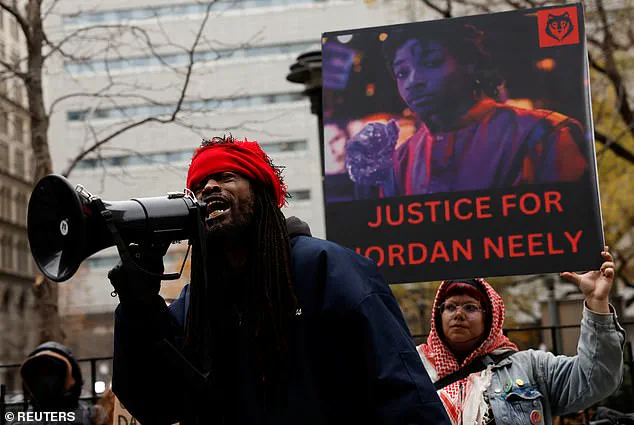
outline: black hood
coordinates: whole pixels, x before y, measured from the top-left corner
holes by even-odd
[[[291,239],[297,236],[312,236],[310,229],[308,224],[295,216],[291,216],[286,219],[287,230],[290,239]]]
[[[81,370],[77,361],[68,347],[53,341],[49,341],[38,346],[29,354],[22,364],[20,372],[25,385],[32,397],[35,404],[46,408],[50,407],[71,408],[75,407],[80,396],[83,383]],[[60,383],[63,388],[59,388],[60,382],[68,373],[68,364],[70,364],[70,373],[75,382],[69,389],[64,388],[64,382]],[[37,394],[46,394],[47,398],[51,396],[55,400],[38,400]],[[52,352],[66,359],[68,363],[53,355],[47,355],[42,352]],[[51,374],[42,374],[41,370],[45,370]],[[57,373],[53,374],[53,369],[56,369]]]

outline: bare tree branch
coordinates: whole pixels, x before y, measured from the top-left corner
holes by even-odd
[[[51,42],[46,34],[44,40],[50,50],[43,58],[47,58],[54,53],[58,52],[70,60],[79,61],[85,58],[79,58],[63,50],[63,46],[70,41],[74,40],[86,33],[97,32],[105,30],[111,30],[115,29],[120,30],[126,29],[130,30],[135,29],[142,33],[147,37],[147,34],[145,30],[139,27],[120,24],[105,24],[101,25],[95,25],[87,27],[83,27],[79,28],[67,35],[61,40],[55,43]]]
[[[79,161],[85,158],[89,154],[97,150],[102,146],[118,136],[130,130],[151,122],[155,122],[164,124],[174,121],[171,117],[168,119],[162,119],[155,117],[147,117],[145,118],[123,127],[101,140],[95,143],[90,147],[83,151],[74,158],[71,161],[65,170],[62,174],[63,176],[68,177]]]
[[[523,8],[523,6],[522,4],[512,0],[506,0],[506,3],[514,8],[519,9]],[[533,2],[529,0],[525,0],[529,7],[536,7]]]
[[[209,16],[210,9],[213,3],[209,3],[207,6],[206,13],[197,33],[191,49],[190,48],[189,57],[190,61],[185,78],[183,89],[179,98],[175,109],[171,117],[173,121],[179,112],[185,97],[190,81],[192,69],[194,65],[194,56],[199,42],[204,29],[208,20]]]
[[[59,31],[45,31],[43,20],[55,13],[59,0],[13,0],[0,0],[0,9],[13,16],[25,35],[27,56],[19,61],[11,59],[0,63],[0,82],[10,79],[23,82],[27,92],[31,129],[30,133],[36,180],[52,172],[52,168],[48,133],[51,114],[57,111],[62,102],[79,99],[88,106],[84,110],[98,112],[102,109],[119,112],[117,122],[95,125],[85,120],[82,152],[68,164],[64,174],[68,175],[86,155],[101,157],[104,146],[120,135],[149,123],[172,124],[188,129],[192,132],[210,130],[211,126],[198,126],[184,118],[191,102],[197,96],[189,94],[193,79],[198,75],[196,64],[199,49],[213,50],[213,46],[203,34],[210,18],[210,13],[214,0],[204,1],[206,12],[201,18],[201,25],[186,36],[191,40],[180,44],[172,41],[157,18],[159,31],[148,30],[144,27],[125,24],[78,26],[73,29],[61,27]],[[98,87],[93,86],[88,90],[82,90],[85,81],[69,72],[67,76],[76,87],[73,93],[66,93],[44,106],[43,73],[47,59],[54,58],[77,63],[94,62],[107,73],[90,82],[100,81]],[[63,338],[59,321],[56,284],[39,275],[34,286],[36,295],[37,317],[42,326],[39,330],[40,340]],[[159,64],[176,76],[167,84],[152,84],[129,73],[116,78],[111,61],[132,58],[131,53],[141,57],[149,57],[152,64]],[[152,108],[159,105],[164,107],[149,111],[155,116],[133,119],[125,115],[136,115],[128,111],[131,102],[139,102]],[[175,65],[170,56],[175,54],[188,59],[183,67],[180,62]],[[440,0],[450,5],[453,0]]]
[[[117,84],[112,80],[101,89],[94,92],[76,92],[61,96],[54,100],[51,104],[49,110],[49,115],[53,113],[55,108],[61,103],[70,99],[83,98],[93,98],[108,101],[115,108],[122,112],[125,107],[117,103],[118,100],[134,100],[141,101],[145,104],[156,106],[168,106],[168,104],[161,102],[139,93],[131,93],[125,88],[132,89],[151,89],[139,85],[133,86],[122,84]],[[121,86],[121,92],[108,93],[109,90],[113,89],[116,85]],[[171,84],[164,87],[152,87],[158,91],[165,90],[173,86]],[[92,109],[100,109],[97,105]]]
[[[618,156],[623,159],[633,164],[634,164],[634,154],[628,150],[620,144],[612,140],[606,135],[602,133],[595,129],[594,135],[596,140],[605,145],[611,150]]]
[[[46,20],[51,14],[55,8],[58,4],[60,0],[52,0],[50,5],[47,10],[42,13],[42,21],[46,21]]]
[[[29,28],[29,24],[24,16],[18,11],[17,6],[13,6],[9,4],[7,0],[0,0],[0,9],[3,9],[13,16],[13,17],[21,28],[26,40],[27,40],[27,45],[31,40],[31,36]]]
[[[634,114],[629,103],[629,96],[621,74],[617,66],[613,51],[615,44],[614,38],[611,27],[609,24],[606,11],[603,4],[603,0],[595,0],[599,17],[603,28],[604,36],[602,51],[605,61],[605,73],[611,82],[617,94],[617,108],[626,126],[629,126],[634,120]],[[630,131],[634,138],[634,127]]]
[[[17,69],[18,67],[5,61],[4,59],[0,58],[0,65],[5,68],[5,70],[9,72],[10,73],[12,77],[16,77],[22,79],[20,80],[24,80],[27,78],[27,74]]]
[[[593,55],[589,52],[588,53],[588,57],[590,66],[597,71],[603,74],[607,74],[607,70],[594,59]]]
[[[438,13],[445,18],[449,18],[452,17],[451,11],[447,9],[444,9],[439,6],[435,4],[430,0],[423,0],[423,3]]]
[[[190,83],[193,67],[195,63],[194,58],[197,48],[209,18],[211,8],[213,3],[207,5],[205,16],[197,32],[194,40],[189,50],[189,64],[178,100],[169,118],[149,117],[133,122],[122,127],[112,133],[108,136],[96,142],[91,146],[83,151],[72,160],[62,175],[68,176],[78,162],[84,158],[89,154],[123,133],[151,122],[166,124],[175,122],[178,115],[182,108],[187,92]]]

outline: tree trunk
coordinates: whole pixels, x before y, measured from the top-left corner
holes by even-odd
[[[29,0],[26,7],[27,19],[29,26],[29,34],[27,46],[28,52],[27,77],[25,81],[29,105],[31,124],[31,145],[34,155],[34,183],[52,172],[52,162],[49,149],[48,138],[49,119],[45,108],[42,82],[43,60],[42,47],[44,40],[44,31],[41,16],[41,0]],[[58,305],[58,297],[59,289],[57,283],[50,280],[38,273],[35,280],[33,288],[39,338],[40,342],[52,340],[63,342],[64,335],[61,326]]]

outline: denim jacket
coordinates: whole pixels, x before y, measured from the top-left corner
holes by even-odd
[[[493,366],[491,383],[487,391],[496,425],[552,424],[552,417],[581,410],[607,397],[617,389],[622,380],[624,331],[618,322],[612,306],[612,314],[598,314],[584,307],[580,336],[577,349],[577,355],[573,357],[557,356],[549,352],[534,350],[520,351]]]

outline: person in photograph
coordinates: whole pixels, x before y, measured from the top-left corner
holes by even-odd
[[[435,386],[453,424],[486,425],[492,424],[535,425],[552,425],[553,417],[583,410],[612,394],[622,381],[624,331],[618,323],[614,307],[607,302],[614,278],[614,264],[606,246],[602,254],[604,261],[599,270],[580,274],[566,272],[561,274],[562,278],[577,284],[585,297],[576,356],[565,356],[539,350],[519,351],[517,347],[503,332],[505,309],[502,297],[483,279],[461,279],[442,282],[437,291],[432,310],[431,330],[426,342],[418,347],[420,357]]]
[[[349,137],[347,130],[343,124],[336,122],[328,122],[324,124],[324,130],[325,150],[326,154],[325,159],[325,175],[346,174],[345,163],[345,145]]]
[[[471,25],[456,25],[447,30],[391,30],[383,44],[383,53],[400,95],[407,106],[419,120],[419,130],[405,142],[397,146],[400,128],[395,121],[369,124],[349,140],[346,146],[346,163],[349,176],[357,185],[357,198],[376,192],[367,188],[380,186],[380,196],[394,196],[500,188],[527,184],[576,181],[588,171],[588,161],[584,154],[587,141],[581,123],[555,111],[521,109],[497,101],[504,86],[489,53],[483,47],[483,33]]]

